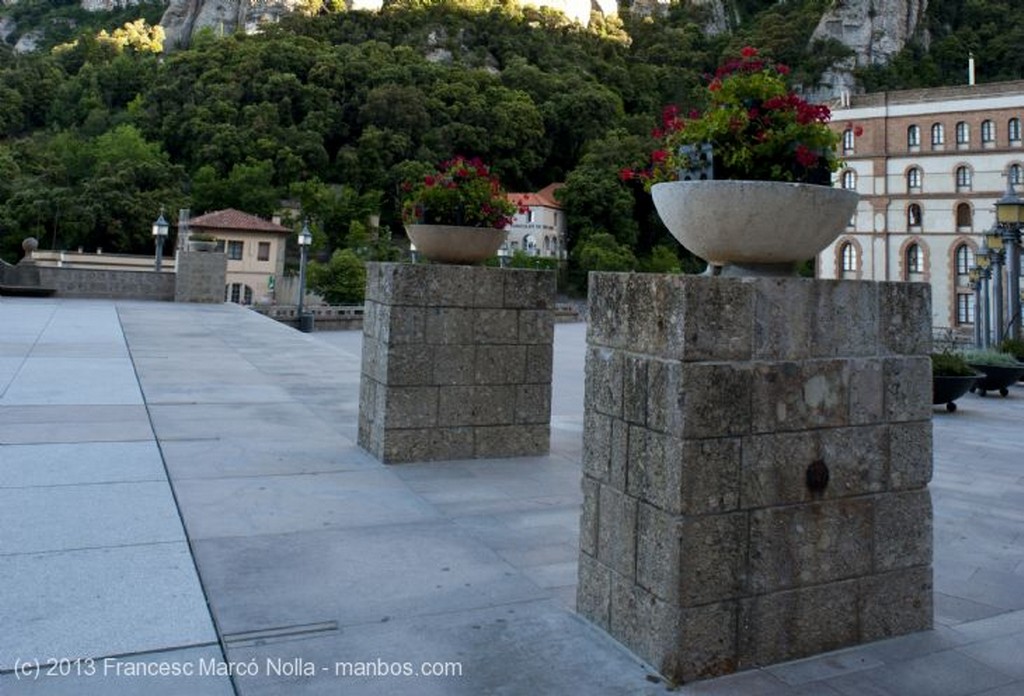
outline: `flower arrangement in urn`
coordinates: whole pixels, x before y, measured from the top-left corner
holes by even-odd
[[[831,175],[842,166],[835,149],[840,137],[827,126],[831,113],[827,106],[811,104],[792,91],[787,83],[788,69],[761,56],[757,49],[746,47],[738,58],[726,62],[709,80],[705,90],[706,108],[683,118],[673,106],[664,110],[662,127],[653,134],[661,142],[651,156],[650,166],[639,172],[623,170],[623,179],[639,178],[645,185],[665,226],[685,248],[708,262],[710,273],[732,275],[793,275],[797,263],[813,258],[839,234],[855,212],[858,196],[852,191],[831,188]]]
[[[827,105],[810,104],[792,90],[787,83],[788,67],[763,58],[757,49],[746,46],[739,57],[725,62],[710,79],[703,93],[708,106],[702,111],[695,110],[683,117],[676,106],[667,106],[662,113],[662,125],[652,133],[661,145],[652,153],[650,167],[640,172],[623,171],[624,178],[639,177],[648,189],[655,183],[690,178],[701,178],[795,182],[829,185],[832,173],[841,166],[835,150],[840,137],[827,125],[832,115]]]
[[[439,168],[415,184],[407,182],[402,186],[406,193],[403,205],[403,214],[406,230],[414,249],[433,261],[452,264],[475,264],[493,256],[505,240],[505,229],[519,208],[509,198],[497,177],[480,159],[458,156],[441,164]]]
[[[442,163],[437,170],[427,175],[418,183],[404,182],[403,189],[406,193],[403,205],[403,219],[406,224],[431,224],[503,229],[510,223],[518,208],[508,197],[497,176],[478,158],[468,159],[462,156],[458,156]]]

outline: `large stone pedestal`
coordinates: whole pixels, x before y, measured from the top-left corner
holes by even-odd
[[[554,272],[463,266],[392,264],[368,264],[360,392],[358,444],[385,463],[449,459],[538,455],[549,452],[554,294],[556,281]]]
[[[610,274],[591,274],[588,345],[578,610],[675,681],[690,681],[928,628],[932,626],[931,424],[930,289],[922,284]]]

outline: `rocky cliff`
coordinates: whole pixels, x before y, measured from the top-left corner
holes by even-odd
[[[928,6],[927,0],[834,0],[833,7],[824,14],[811,40],[833,38],[854,50],[855,56],[826,74],[823,79],[823,89],[836,94],[846,90],[852,90],[854,83],[852,71],[855,67],[887,63],[892,56],[900,51],[916,33]]]

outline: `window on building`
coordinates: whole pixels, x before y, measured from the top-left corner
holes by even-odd
[[[922,186],[922,176],[921,171],[918,167],[913,167],[908,170],[906,175],[908,191],[919,191]]]
[[[270,242],[258,242],[257,261],[270,261]]]
[[[921,136],[921,131],[919,125],[910,125],[907,130],[907,143],[909,148],[916,148],[920,146]]]
[[[990,145],[995,143],[996,137],[995,123],[991,120],[984,120],[981,125],[981,137],[982,143]]]
[[[845,170],[842,175],[842,188],[850,190],[856,190],[856,173],[852,170]]]
[[[252,304],[253,292],[250,286],[240,283],[232,283],[226,287],[226,300],[235,303],[248,305]]]
[[[243,249],[244,243],[241,241],[229,241],[227,244],[227,257],[231,260],[241,260],[243,257]]]
[[[532,208],[528,208],[526,212],[526,222],[531,224],[534,220],[534,212]]]
[[[957,293],[957,325],[973,325],[975,320],[975,297],[973,293]]]
[[[1021,139],[1021,123],[1019,118],[1014,117],[1014,118],[1009,119],[1007,126],[1008,126],[1008,137],[1011,143],[1020,143]]]
[[[922,247],[915,243],[908,246],[906,250],[906,268],[908,274],[919,274],[923,273],[924,267],[924,253]]]
[[[852,243],[847,242],[842,245],[840,250],[841,268],[842,272],[855,272],[857,268],[856,250]]]
[[[922,224],[922,214],[920,206],[917,204],[911,204],[907,209],[907,223],[909,228],[920,228]]]
[[[1020,184],[1022,179],[1022,167],[1018,164],[1012,164],[1008,169],[1008,176],[1010,183],[1016,184]]]
[[[956,207],[956,225],[958,229],[962,230],[971,228],[973,224],[971,206],[967,203],[959,203]]]
[[[955,173],[956,187],[958,191],[970,190],[972,186],[972,174],[970,168],[966,166],[960,166],[956,168]]]
[[[943,124],[939,123],[934,123],[931,128],[931,142],[932,146],[939,146],[943,145],[945,141],[944,128]]]
[[[969,144],[970,138],[970,131],[969,124],[961,121],[956,124],[956,142],[958,146],[963,146]]]
[[[855,136],[854,130],[852,128],[848,128],[843,132],[842,139],[843,153],[848,154],[854,152]]]
[[[955,251],[955,264],[957,280],[957,285],[966,285],[970,270],[974,264],[974,253],[970,246],[966,244],[960,244]]]

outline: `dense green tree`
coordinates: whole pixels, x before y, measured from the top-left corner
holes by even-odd
[[[364,302],[365,293],[366,271],[364,262],[353,249],[337,249],[327,263],[310,262],[308,269],[308,280],[309,286],[331,304],[356,304]]]

